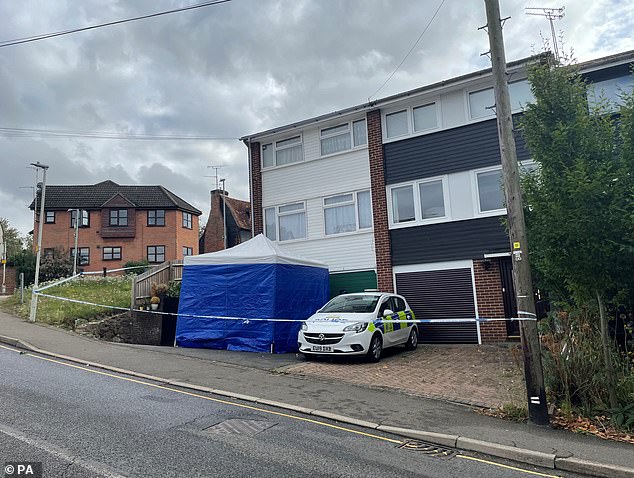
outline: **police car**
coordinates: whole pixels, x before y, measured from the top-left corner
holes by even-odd
[[[395,294],[378,292],[363,292],[365,293],[343,294],[334,298],[303,323],[298,335],[298,343],[299,351],[307,356],[327,354],[365,355],[369,361],[376,362],[380,360],[383,348],[404,344],[408,350],[416,349],[418,342],[418,328],[416,324],[406,320],[416,320],[404,297]]]

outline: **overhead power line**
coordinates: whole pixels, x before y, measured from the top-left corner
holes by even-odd
[[[441,0],[440,4],[435,11],[433,15],[416,41],[410,49],[403,59],[385,81],[373,94],[368,97],[368,101],[375,97],[378,92],[381,91],[392,78],[404,63],[406,60],[414,50],[424,35],[431,25],[445,2],[445,0]]]
[[[229,2],[230,0],[214,0],[179,8],[125,19],[79,28],[49,33],[28,37],[0,42],[0,48],[10,46],[61,36],[88,30],[120,24],[145,19],[186,11]]]
[[[9,137],[20,137],[29,138],[38,137],[61,138],[81,138],[104,139],[127,140],[147,140],[151,141],[160,140],[179,140],[202,141],[237,141],[239,137],[226,137],[195,135],[160,135],[129,133],[125,133],[98,131],[85,131],[63,130],[15,128],[0,127],[0,136]]]

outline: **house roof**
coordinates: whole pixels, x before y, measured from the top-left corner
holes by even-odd
[[[72,208],[91,209],[100,209],[111,199],[118,194],[138,209],[178,209],[200,216],[202,212],[167,189],[159,185],[120,185],[110,180],[106,180],[93,185],[47,185],[45,197],[45,210],[64,210]],[[30,210],[35,208],[35,200],[30,205]]]
[[[246,144],[259,138],[282,132],[301,128],[308,125],[359,112],[375,109],[405,98],[433,91],[439,88],[449,87],[477,79],[477,78],[491,76],[492,68],[488,68],[407,91],[347,108],[271,129],[244,136],[239,139]],[[587,72],[608,66],[626,63],[634,61],[634,50],[620,53],[584,62],[577,65],[582,72]],[[508,70],[518,70],[535,61],[548,57],[551,53],[547,52],[507,63]]]
[[[230,209],[231,213],[239,228],[247,230],[251,230],[250,209],[250,203],[247,201],[239,200],[234,198],[226,197],[226,206]]]

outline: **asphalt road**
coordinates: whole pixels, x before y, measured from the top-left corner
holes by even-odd
[[[211,396],[62,362],[0,346],[0,463],[19,461],[43,462],[44,477],[103,477],[107,476],[170,477],[208,476],[213,477],[458,477],[487,477],[576,476],[519,465],[453,450],[399,448],[404,442],[402,438],[284,412],[221,399]]]

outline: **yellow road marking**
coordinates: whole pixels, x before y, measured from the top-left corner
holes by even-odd
[[[474,461],[496,466],[517,471],[533,475],[550,478],[562,478],[558,475],[551,475],[523,469],[511,466],[482,459],[464,455],[459,454],[455,456],[458,458],[462,458]]]
[[[306,418],[247,405],[176,389],[139,380],[92,369],[29,353],[23,354],[42,360],[113,378],[173,392],[214,402],[243,408],[260,412],[315,424],[367,437],[398,444],[406,444],[405,441],[392,439],[373,434],[331,424],[322,421]],[[551,478],[562,478],[559,476],[540,473],[482,459],[459,454],[456,457],[470,460],[517,471],[533,475]],[[13,351],[18,353],[21,351],[6,346],[0,345],[1,348]]]

